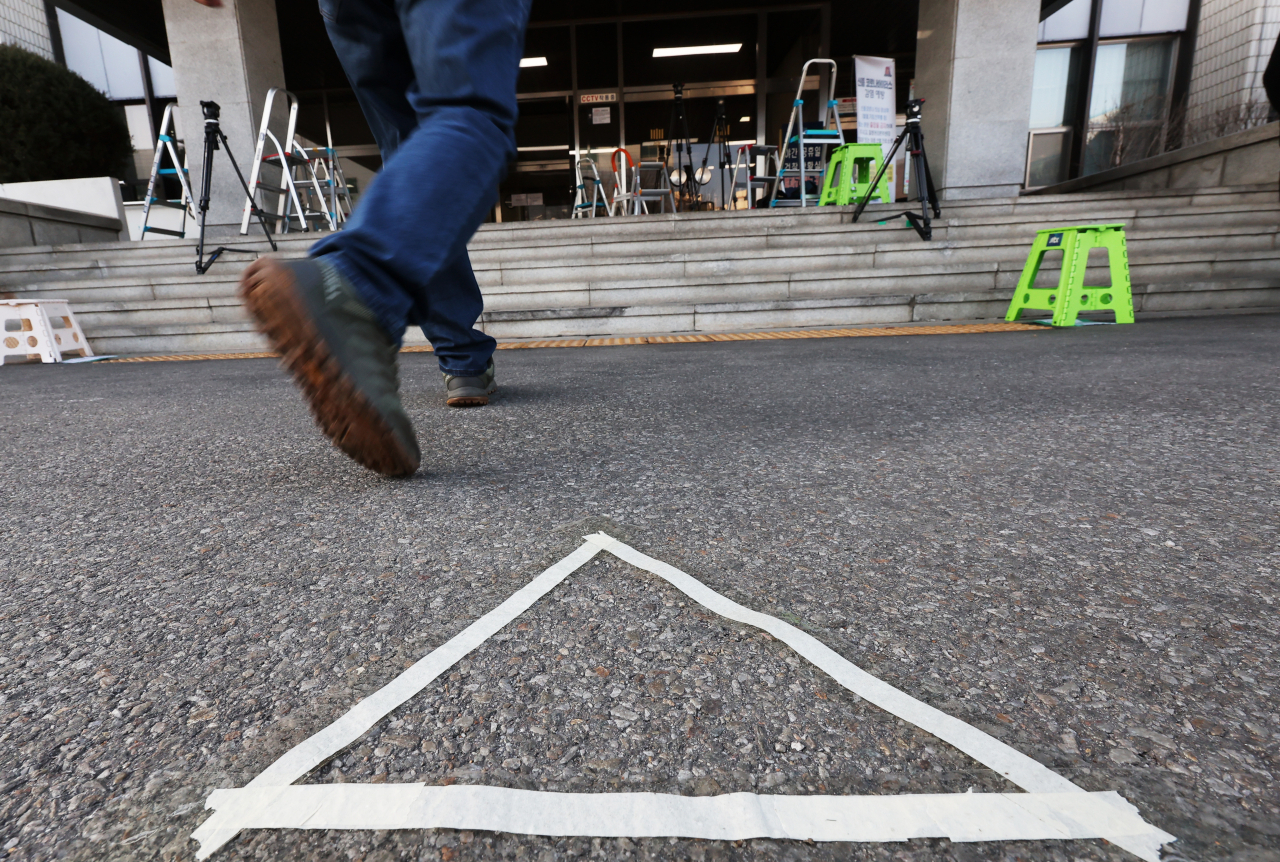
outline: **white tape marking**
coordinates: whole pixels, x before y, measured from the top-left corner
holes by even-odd
[[[830,841],[885,841],[919,837],[946,837],[959,841],[1102,837],[1149,862],[1159,862],[1160,846],[1177,838],[1143,821],[1134,807],[1114,792],[1088,793],[1019,751],[873,677],[798,628],[737,604],[684,573],[600,532],[587,537],[584,545],[328,727],[292,749],[241,790],[215,790],[206,804],[216,812],[191,835],[202,844],[196,858],[204,860],[244,828],[466,828],[526,834],[599,836],[772,837]],[[885,796],[760,796],[742,793],[710,797],[684,797],[659,794],[565,794],[486,787],[426,787],[422,785],[289,785],[350,743],[546,594],[600,550],[660,577],[702,605],[727,618],[766,630],[854,693],[960,749],[1029,792],[1022,794],[928,794]],[[902,835],[898,837],[832,837],[828,835]]]
[[[586,543],[542,573],[496,608],[420,660],[385,686],[363,700],[336,721],[288,751],[250,782],[248,787],[280,787],[289,785],[359,738],[382,718],[414,696],[455,663],[504,627],[599,552],[599,546]],[[204,822],[191,836],[202,844],[197,859],[205,859],[237,834],[242,829],[239,819],[219,812]]]
[[[208,804],[220,811],[233,806],[243,818],[242,828],[287,829],[411,829],[446,828],[547,836],[616,837],[674,837],[732,841],[758,838],[858,842],[889,842],[920,838],[947,838],[956,842],[1089,839],[1119,835],[1146,836],[1151,830],[1134,807],[1113,791],[1034,794],[913,794],[874,796],[804,796],[739,793],[700,797],[652,793],[557,793],[482,786],[457,786],[328,784],[215,791]]]

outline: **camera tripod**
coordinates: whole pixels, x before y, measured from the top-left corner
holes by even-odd
[[[925,152],[920,120],[923,99],[914,99],[907,104],[905,129],[897,138],[868,189],[866,196],[859,202],[851,220],[856,222],[864,210],[889,165],[893,163],[894,157],[904,141],[908,141],[907,152],[912,161],[912,169],[916,178],[917,194],[922,208],[919,217],[912,211],[907,211],[885,218],[905,217],[923,240],[931,240],[932,232],[929,210],[932,210],[934,218],[940,217],[940,208]]]
[[[717,111],[713,125],[699,170],[695,174],[695,179],[699,186],[705,186],[711,181],[711,172],[708,168],[708,162],[714,148],[716,152],[720,179],[720,198],[724,209],[728,209],[726,186],[727,172],[730,166],[729,151],[729,128],[725,112],[725,99],[718,99]]]
[[[223,252],[242,250],[219,247],[212,252],[206,262],[204,258],[204,245],[207,214],[210,205],[213,153],[220,148],[224,150],[244,190],[253,214],[257,217],[271,246],[272,251],[278,250],[267,226],[262,212],[256,203],[230,149],[226,136],[220,128],[220,106],[214,101],[200,101],[205,127],[204,152],[202,167],[202,187],[199,205],[200,224],[197,261],[195,265],[198,274],[204,274]]]
[[[683,94],[683,85],[678,83],[674,85],[674,97],[670,121],[670,138],[668,138],[668,156],[675,155],[675,165],[669,176],[674,191],[683,192],[686,209],[692,203],[696,188],[696,180],[694,175],[692,145],[690,139]],[[679,211],[679,204],[677,200],[675,208]]]

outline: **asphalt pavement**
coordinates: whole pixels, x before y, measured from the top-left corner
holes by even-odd
[[[1240,315],[1041,332],[504,351],[497,356],[500,393],[488,408],[450,411],[430,355],[403,356],[402,389],[422,442],[424,470],[410,481],[383,480],[358,468],[320,438],[294,388],[272,360],[2,367],[0,382],[0,846],[10,860],[192,859],[210,790],[244,785],[288,748],[328,724],[602,529],[748,606],[796,624],[866,671],[1010,744],[1089,790],[1117,790],[1153,824],[1177,836],[1166,859],[1280,861],[1280,683],[1277,656],[1279,318]],[[998,773],[849,693],[772,638],[710,614],[655,577],[603,554],[304,781],[466,783],[573,792],[876,794],[1015,790]],[[1132,860],[1101,840],[986,843],[827,844],[796,841],[550,838],[447,830],[247,831],[214,860],[690,859],[695,860]]]

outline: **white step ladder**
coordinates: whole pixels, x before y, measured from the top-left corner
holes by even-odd
[[[754,208],[756,204],[754,192],[763,189],[762,199],[772,199],[772,188],[778,181],[778,176],[756,175],[752,172],[757,168],[759,159],[763,158],[766,172],[772,167],[777,172],[777,147],[773,145],[761,145],[751,144],[738,147],[733,168],[732,183],[726,209],[739,209],[736,194],[741,188],[746,194],[746,209]]]
[[[44,363],[63,362],[62,353],[76,353],[84,358],[94,355],[83,332],[66,302],[49,300],[2,300],[0,306],[0,366],[10,357],[21,357],[26,361],[37,359]]]
[[[176,103],[170,103],[165,107],[162,117],[144,204],[140,240],[145,240],[148,233],[179,237],[185,237],[185,227],[188,215],[194,216],[191,210],[194,200],[189,183],[189,175],[185,149],[181,141],[176,138]],[[183,213],[181,231],[149,225],[152,206],[180,209]],[[182,185],[180,198],[172,199],[157,196],[157,191],[164,192],[163,176],[175,176]],[[173,167],[161,168],[163,157],[167,154]]]
[[[609,209],[610,216],[640,214],[639,192],[639,173],[631,159],[629,152],[622,148],[616,148],[611,156],[611,166],[614,176],[614,189]],[[623,157],[622,162],[618,160],[619,154]]]
[[[611,215],[634,215],[649,214],[649,202],[658,202],[661,213],[666,213],[666,206],[670,204],[672,213],[677,212],[674,194],[664,162],[641,162],[638,168],[632,161],[629,153],[622,147],[614,151],[611,163],[615,177],[615,189],[610,209]],[[641,170],[655,174],[658,183],[651,187],[643,186]],[[624,157],[623,164],[617,163],[620,153]],[[628,168],[631,177],[628,181]]]
[[[595,218],[599,209],[604,207],[605,215],[612,215],[612,208],[606,197],[601,179],[594,159],[587,156],[579,158],[576,167],[577,189],[571,219]],[[587,183],[591,183],[591,190],[589,195],[586,188]],[[584,172],[584,167],[590,170],[589,175]]]
[[[295,137],[299,104],[296,96],[282,88],[270,88],[265,102],[248,185],[252,196],[265,192],[278,194],[275,220],[276,234],[288,233],[291,219],[296,219],[300,230],[311,231],[311,221],[324,221],[330,230],[337,230],[337,216],[329,210],[312,162]],[[270,129],[272,109],[277,93],[283,94],[288,106],[288,119],[284,142]],[[263,165],[279,168],[281,177],[279,186],[267,185],[262,178]],[[240,234],[246,236],[254,199],[247,198],[243,212]],[[265,153],[268,140],[276,151],[269,155]],[[266,202],[264,198],[259,204],[260,211],[267,213]],[[316,208],[304,207],[303,196]],[[300,184],[304,191],[299,195]]]
[[[811,198],[806,193],[805,145],[818,145],[822,147],[822,160],[824,164],[830,157],[830,148],[841,146],[845,143],[837,112],[835,99],[837,66],[833,59],[811,59],[804,64],[787,129],[783,139],[783,149],[778,160],[777,181],[774,186],[771,201],[771,207],[796,207],[817,206],[821,195],[821,189]],[[826,64],[831,66],[827,99],[823,103],[819,87],[820,113],[818,119],[819,128],[805,129],[803,91],[812,64]],[[779,198],[787,178],[799,176],[799,199]],[[787,152],[794,142],[796,146],[798,163],[796,168],[786,168]],[[816,175],[821,186],[822,170]],[[829,127],[834,119],[834,129]]]

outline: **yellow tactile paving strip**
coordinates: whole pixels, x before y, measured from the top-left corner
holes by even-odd
[[[1023,323],[998,322],[978,324],[956,324],[829,329],[760,331],[755,332],[582,338],[500,342],[498,350],[511,349],[594,347],[689,343],[880,336],[943,335],[1046,330],[1045,326]],[[274,352],[244,352],[126,357],[104,360],[111,362],[146,362],[268,358],[277,357]],[[430,345],[410,345],[402,348],[402,352],[411,353],[433,352]]]

